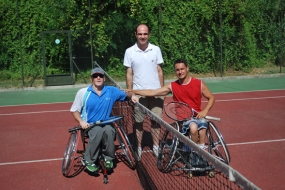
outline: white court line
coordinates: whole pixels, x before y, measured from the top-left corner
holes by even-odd
[[[43,105],[58,104],[73,103],[71,102],[53,102],[51,103],[42,103],[28,104],[14,105],[8,105],[0,106],[0,108],[3,107],[14,107],[29,106],[34,106]]]
[[[43,162],[56,161],[64,159],[62,158],[57,158],[53,159],[48,159],[38,160],[24,161],[14,162],[10,162],[0,163],[0,166],[5,165],[10,165],[19,164],[34,163]]]
[[[16,113],[4,114],[0,114],[0,116],[5,116],[14,115],[29,114],[36,114],[47,113],[62,112],[66,112],[71,110],[55,110],[53,111],[47,111],[33,112],[28,112]]]
[[[10,116],[17,115],[32,114],[36,114],[49,113],[66,112],[70,110],[54,110],[52,111],[48,111],[32,112],[25,112],[4,114],[0,114],[0,116]],[[256,100],[268,99],[279,98],[285,98],[285,96],[276,96],[272,97],[265,97],[255,98],[251,98],[235,99],[220,100],[216,100],[216,102],[220,102],[235,101],[239,101]],[[204,102],[208,102],[206,101],[201,101]],[[164,105],[166,105],[165,103]]]
[[[217,100],[215,100],[215,102],[219,102],[234,101],[240,101],[255,100],[270,99],[281,98],[285,98],[285,96],[275,96],[271,97],[266,97],[252,98],[248,98],[234,99]],[[205,101],[201,101],[204,102],[208,102],[206,99]],[[163,104],[166,105],[167,105],[167,103]]]
[[[16,115],[30,114],[34,114],[49,113],[64,112],[70,112],[70,110],[54,110],[50,111],[46,111],[32,112],[24,112],[14,113],[4,114],[0,114],[0,116],[3,116]]]
[[[285,141],[285,139],[279,139],[275,140],[271,140],[261,141],[249,142],[241,143],[237,143],[225,144],[228,146],[245,145],[254,144],[268,143],[275,142]]]
[[[264,90],[260,90],[246,91],[248,90],[244,91],[239,91],[225,92],[217,92],[212,94],[218,94],[216,95],[223,94],[227,94],[242,93],[250,93],[259,92],[274,91],[281,91],[285,90],[285,89],[268,89]]]
[[[50,159],[36,160],[26,161],[12,162],[8,162],[0,163],[0,166],[11,165],[21,164],[34,163],[46,162],[53,161],[58,161],[64,159],[62,158],[53,158],[55,159]],[[237,143],[225,144],[228,146],[245,145],[256,144],[269,143],[276,142],[285,141],[285,139],[278,139],[274,140],[258,141],[253,142]],[[148,151],[142,151],[145,152],[153,152],[150,150]]]
[[[257,100],[268,99],[281,98],[285,98],[285,96],[275,96],[271,97],[267,97],[253,98],[249,98],[239,99],[235,99],[221,100],[215,100],[215,102],[219,102],[230,101],[237,101],[252,100]],[[208,101],[204,101],[202,102],[206,102]]]
[[[285,98],[285,96],[276,96],[272,97],[265,97],[255,98],[251,98],[235,99],[219,100],[214,101],[216,102],[220,102],[235,101],[239,101],[256,100],[268,99],[281,98]],[[4,114],[0,114],[0,116],[18,115],[23,114],[35,114],[48,113],[65,112],[70,111],[68,110],[54,110],[52,111],[48,111],[32,112],[28,112],[16,113]],[[206,101],[201,101],[204,102],[208,102]],[[164,105],[166,105],[165,103]]]
[[[46,105],[55,104],[60,104],[73,103],[71,102],[53,102],[51,103],[41,103],[29,104],[13,105],[8,105],[0,106],[0,108],[3,107],[13,107],[28,106]],[[246,91],[242,91],[226,92],[220,92],[214,93],[212,94],[217,94],[217,95],[221,94],[225,94],[240,93],[244,93],[259,92],[274,91],[282,91],[285,89],[265,89],[267,90],[262,90]]]

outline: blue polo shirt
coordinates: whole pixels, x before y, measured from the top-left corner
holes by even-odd
[[[81,117],[86,121],[89,123],[93,123],[99,120],[105,120],[109,118],[111,114],[113,106],[116,101],[126,101],[127,97],[125,92],[124,91],[112,86],[104,86],[100,95],[100,97],[92,87],[92,85],[90,85],[84,95],[83,100],[83,105],[81,111]]]

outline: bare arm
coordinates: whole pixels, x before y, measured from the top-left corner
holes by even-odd
[[[149,89],[145,90],[133,90],[131,91],[138,95],[145,96],[164,96],[170,93],[171,91],[170,84],[168,84],[158,89],[154,90]]]
[[[158,64],[160,65],[157,65],[158,75],[161,87],[165,86],[164,85],[164,75],[162,67],[162,64]]]
[[[214,104],[215,101],[215,97],[214,96],[208,88],[207,85],[202,82],[202,94],[206,99],[207,97],[208,101],[206,105],[202,111],[200,112],[199,113],[197,116],[199,118],[205,117],[210,109],[211,109]]]
[[[126,67],[126,88],[128,89],[132,89],[133,87],[133,72],[131,67]]]
[[[85,129],[91,126],[89,125],[91,124],[89,124],[82,119],[79,112],[77,111],[73,112],[72,113],[74,117],[79,123],[82,128]]]

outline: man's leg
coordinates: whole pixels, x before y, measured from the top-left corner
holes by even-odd
[[[135,120],[134,127],[136,134],[137,139],[134,140],[137,140],[137,152],[138,160],[140,160],[141,159],[142,149],[141,145],[143,132],[143,122],[145,118],[145,114],[144,114],[141,112],[139,107],[135,106],[134,109],[134,118]],[[145,106],[147,102],[145,97],[138,96],[139,98],[139,102],[143,105]]]
[[[83,155],[82,162],[84,166],[86,166],[87,169],[92,172],[95,172],[99,170],[99,167],[95,165],[95,161],[97,160],[99,154],[101,141],[103,133],[101,125],[96,127],[94,127],[88,131],[89,140],[88,141],[88,145]]]
[[[157,122],[151,120],[151,131],[150,129],[153,141],[153,146],[158,147],[159,145],[159,141],[160,127],[157,123]]]
[[[195,122],[191,122],[190,125],[190,132],[191,138],[193,142],[198,143],[199,137],[198,130],[198,126]]]
[[[103,127],[103,131],[104,131],[103,135],[104,149],[102,150],[104,157],[110,160],[113,160],[115,157],[115,146],[114,142],[115,136],[115,130],[111,125],[107,125]]]
[[[198,129],[199,137],[198,144],[201,148],[205,148],[206,132],[208,125],[207,120],[203,118],[197,120],[198,124]]]
[[[104,156],[104,163],[106,168],[109,169],[113,168],[113,160],[115,157],[115,146],[114,142],[115,136],[115,132],[114,128],[111,125],[107,125],[103,127],[103,131],[104,131],[103,135],[104,149],[102,149],[102,152]]]
[[[88,135],[89,137],[88,141],[88,145],[85,151],[84,155],[84,159],[89,162],[92,163],[93,163],[97,160],[99,152],[101,140],[102,139],[103,131],[101,126],[97,126],[95,127],[94,127],[88,131]]]
[[[198,144],[205,144],[206,133],[206,129],[202,128],[204,129],[199,130],[198,134],[199,132],[199,139]]]
[[[135,124],[134,125],[136,130],[137,144],[138,147],[141,147],[141,144],[143,132],[143,122],[137,123],[139,122],[135,122]]]
[[[156,97],[148,97],[148,99],[149,109],[156,115],[160,118],[162,118],[162,112],[164,100],[164,96],[160,96]],[[157,158],[158,156],[159,138],[160,132],[160,125],[155,121],[151,120],[151,133],[153,141],[153,153]]]

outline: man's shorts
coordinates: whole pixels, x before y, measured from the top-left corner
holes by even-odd
[[[162,112],[164,101],[164,96],[160,96],[150,97],[139,96],[137,95],[139,98],[139,103],[146,107],[147,108],[156,115],[161,118],[162,118]],[[135,121],[139,123],[143,122],[145,118],[145,113],[142,113],[139,107],[135,106],[134,111],[134,113]]]
[[[191,123],[193,122],[197,124],[198,126],[198,130],[205,129],[207,129],[208,125],[207,120],[205,118],[201,118],[197,119],[195,118],[191,118],[193,119],[183,122],[183,124],[182,128],[181,133],[184,134],[189,130],[190,126]]]

